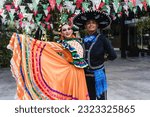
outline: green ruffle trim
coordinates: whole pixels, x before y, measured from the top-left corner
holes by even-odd
[[[77,67],[80,68],[84,68],[88,66],[87,62],[82,58],[81,59],[79,55],[76,50],[76,49],[69,44],[68,44],[66,40],[61,40],[61,42],[60,42],[64,48],[69,50],[72,56],[73,60],[72,64]],[[72,40],[73,40],[73,39],[72,38]],[[69,41],[70,41],[70,40],[69,39]]]

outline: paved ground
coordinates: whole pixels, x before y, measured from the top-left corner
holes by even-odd
[[[146,56],[148,57],[131,58],[123,59],[118,58],[118,59],[112,62],[107,62],[106,64],[106,68],[108,80],[109,87],[108,90],[108,99],[115,100],[150,100],[150,56]]]
[[[4,69],[0,68],[0,100],[6,99],[6,100],[10,99],[14,99],[15,91],[16,87],[15,82],[15,80],[12,76],[11,71],[10,73],[10,68],[2,68]]]
[[[143,57],[133,58],[121,59],[119,56],[115,61],[106,63],[106,69],[108,81],[109,88],[108,89],[108,99],[111,100],[150,100],[150,56],[147,56]],[[0,68],[0,100],[4,100],[5,99],[7,100],[14,99],[15,91],[15,80],[13,79],[9,68]]]

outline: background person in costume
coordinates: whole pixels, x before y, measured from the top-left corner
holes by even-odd
[[[89,95],[91,100],[96,100],[94,99],[103,100],[107,99],[107,84],[105,70],[104,66],[105,58],[106,54],[108,60],[114,60],[117,56],[112,46],[108,40],[102,33],[97,30],[99,29],[103,29],[110,25],[111,23],[111,21],[109,17],[105,14],[98,11],[86,11],[88,12],[81,13],[74,17],[73,23],[81,29],[85,29],[87,33],[87,35],[83,38],[83,42],[85,49],[85,55],[84,57],[86,61],[87,61],[89,66],[86,68],[85,69],[86,79]]]
[[[62,27],[62,34],[64,38],[60,43],[52,42],[48,42],[37,40],[26,35],[18,34],[14,33],[12,37],[11,38],[9,45],[7,47],[12,50],[13,54],[11,60],[11,69],[12,73],[16,80],[17,88],[17,99],[24,100],[40,100],[44,99],[57,100],[85,100],[89,99],[86,83],[85,77],[84,70],[83,68],[87,66],[87,64],[82,57],[83,55],[83,49],[82,47],[75,38],[71,37],[72,30],[70,26],[66,25]],[[80,51],[76,50],[76,48],[79,48]],[[67,33],[69,29],[70,33]],[[62,56],[64,57],[60,56],[60,52]],[[66,33],[64,29],[66,29]]]

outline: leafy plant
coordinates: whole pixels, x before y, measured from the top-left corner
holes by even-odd
[[[137,26],[137,28],[138,34],[143,35],[141,34],[147,33],[148,33],[148,32],[150,29],[150,17],[146,18],[143,19],[138,21]]]
[[[12,27],[6,25],[4,26],[5,25],[1,25],[0,30],[0,67],[8,67],[10,64],[11,53],[7,48],[7,46],[11,37],[13,33],[14,31],[15,33],[15,29]]]

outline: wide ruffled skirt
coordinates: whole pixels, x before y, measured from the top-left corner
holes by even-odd
[[[86,83],[85,78],[84,70],[80,68],[78,68],[71,64],[65,59],[58,54],[59,53],[69,53],[64,50],[60,44],[53,42],[48,42],[40,41],[24,35],[19,35],[17,34],[15,32],[11,38],[9,45],[7,47],[12,50],[11,66],[11,70],[13,75],[16,80],[17,90],[17,98],[23,100],[38,100],[46,99],[55,100],[84,100],[89,99]],[[68,54],[68,56],[70,55],[72,54]]]

